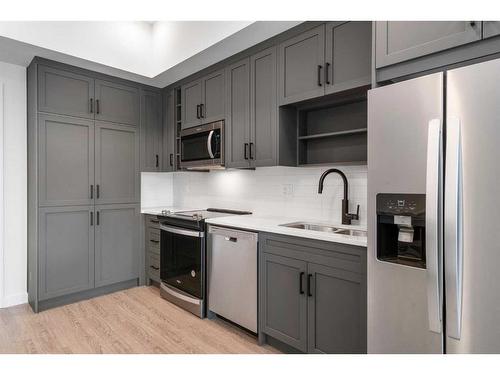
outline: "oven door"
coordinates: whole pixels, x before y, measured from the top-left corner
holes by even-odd
[[[202,266],[205,258],[204,233],[199,231],[166,225],[160,225],[161,235],[160,277],[163,282],[199,299],[203,299],[204,272]]]

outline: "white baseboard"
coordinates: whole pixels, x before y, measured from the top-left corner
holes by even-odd
[[[1,307],[3,308],[17,305],[27,303],[28,301],[28,294],[26,293],[21,293],[17,294],[8,296],[4,296],[3,301],[0,301],[1,305],[0,306]]]

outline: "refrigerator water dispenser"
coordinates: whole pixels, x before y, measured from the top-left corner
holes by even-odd
[[[422,268],[426,268],[425,247],[425,194],[393,194],[379,193],[377,196],[376,206],[377,212],[377,258],[381,261],[395,263],[408,266]]]

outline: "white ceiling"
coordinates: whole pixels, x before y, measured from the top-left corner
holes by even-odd
[[[67,21],[17,21],[15,22],[0,22],[0,61],[27,66],[36,55],[159,87],[163,87],[199,70],[230,56],[300,23],[289,21],[252,22],[248,21]]]

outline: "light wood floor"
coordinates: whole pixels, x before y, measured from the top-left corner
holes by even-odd
[[[27,304],[0,310],[0,353],[263,353],[277,353],[278,351],[269,346],[258,347],[256,338],[247,333],[220,319],[202,320],[159,297],[159,290],[155,287],[138,287],[56,308],[35,315]]]

